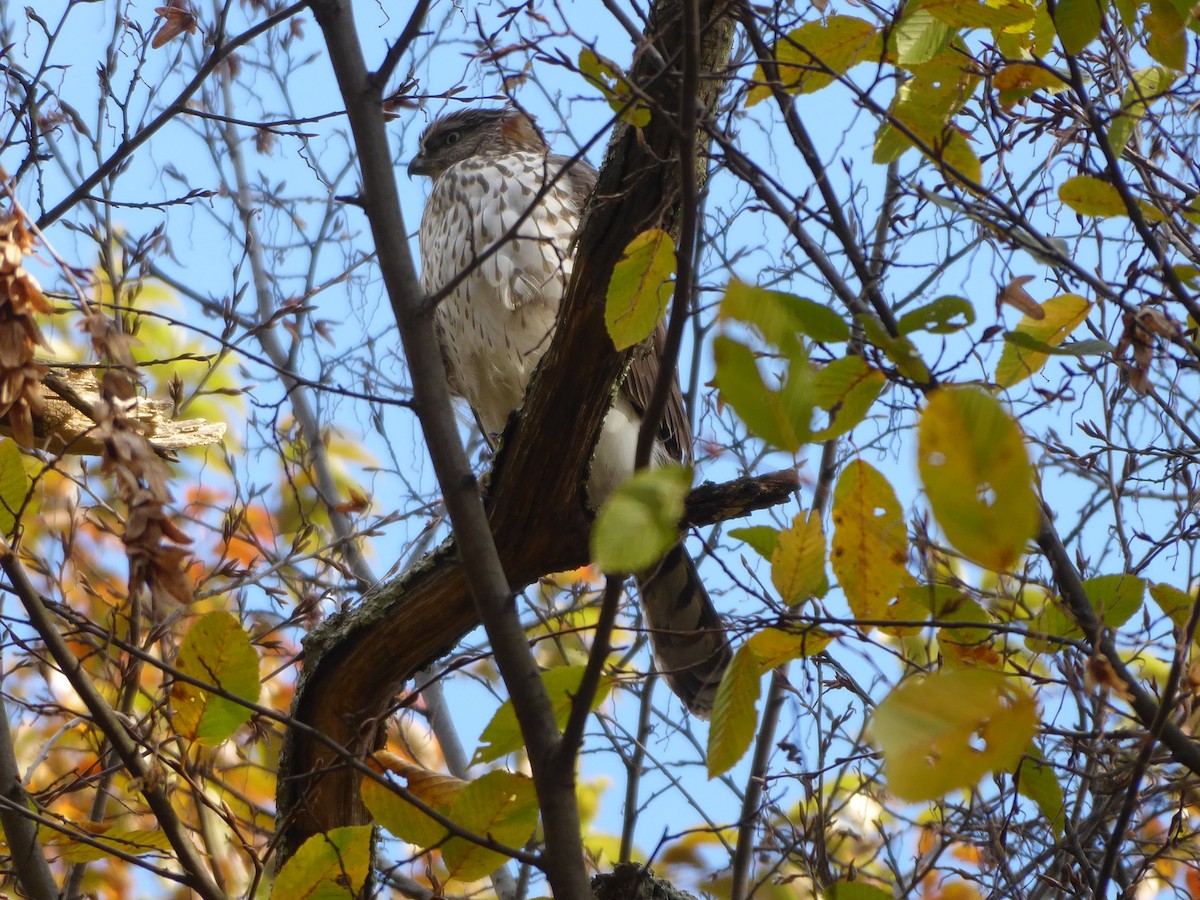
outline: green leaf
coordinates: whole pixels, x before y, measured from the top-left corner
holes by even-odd
[[[803,398],[803,387],[810,379],[806,363],[793,358],[788,375],[788,394],[768,387],[759,369],[754,352],[747,346],[722,335],[714,339],[715,383],[719,389],[722,402],[729,404],[751,431],[765,442],[793,454],[809,439],[812,408],[811,400],[806,404]]]
[[[831,15],[826,20],[809,22],[787,35],[776,47],[774,53],[782,87],[790,93],[812,93],[832,83],[837,75],[843,75],[859,63],[881,60],[882,44],[878,29],[862,19],[843,15]],[[772,95],[762,64],[755,68],[753,79],[754,85],[747,96],[746,107],[751,106]]]
[[[836,486],[833,499],[832,518],[835,528],[832,544],[831,564],[854,615],[862,619],[879,619],[884,617],[888,601],[897,595],[908,574],[906,569],[908,546],[906,523],[898,501],[890,484],[877,470],[862,460],[854,460],[846,466]]]
[[[445,839],[447,832],[445,827],[386,786],[373,779],[364,778],[361,783],[360,793],[364,803],[375,821],[396,837],[421,848],[433,847]],[[451,804],[466,787],[467,781],[409,763],[398,773],[405,778],[409,792],[428,806],[446,815]]]
[[[1044,317],[1038,320],[1026,314],[1014,329],[1013,336],[1022,336],[1033,342],[1036,349],[1026,349],[1019,340],[1008,340],[1003,350],[995,372],[994,381],[1002,387],[1010,388],[1041,370],[1048,358],[1048,349],[1043,351],[1039,345],[1049,348],[1057,347],[1085,320],[1092,306],[1085,298],[1073,294],[1063,294],[1047,301],[1040,306]]]
[[[1063,91],[1068,85],[1064,76],[1045,65],[1036,65],[1032,63],[1011,63],[1001,68],[992,79],[992,86],[998,93],[998,100],[1004,108],[1010,108],[1016,103],[1031,96],[1041,89],[1051,94]]]
[[[923,330],[933,334],[951,334],[975,323],[974,307],[965,298],[949,295],[939,298],[902,316],[897,323],[897,329],[900,335],[906,335],[919,330]]]
[[[1150,586],[1150,594],[1162,611],[1181,633],[1187,628],[1194,608],[1197,602],[1194,596],[1166,583],[1157,583]],[[1193,642],[1200,643],[1200,627],[1197,627],[1193,635]]]
[[[1054,834],[1058,837],[1062,837],[1064,831],[1065,815],[1064,793],[1053,769],[1038,750],[1033,742],[1027,747],[1016,773],[1018,792],[1034,802],[1048,821]]]
[[[1059,199],[1076,213],[1088,216],[1103,217],[1128,216],[1128,210],[1116,187],[1109,183],[1093,176],[1079,175],[1068,179],[1058,190]]]
[[[1039,510],[1033,487],[1033,475],[1019,426],[993,396],[978,387],[946,387],[933,392],[921,417],[918,433],[918,468],[934,514],[949,541],[968,559],[995,572],[1008,569],[1023,555],[1026,543],[1032,538],[1039,524]]]
[[[822,894],[823,900],[893,900],[893,895],[880,888],[862,881],[852,881],[840,880],[829,885]]]
[[[733,277],[728,284],[719,311],[719,319],[739,321],[753,326],[767,342],[789,355],[797,343],[796,335],[801,334],[821,343],[837,343],[849,340],[851,333],[849,324],[836,312],[824,304],[786,293],[749,285]]]
[[[194,623],[183,641],[176,665],[180,672],[253,703],[257,701],[260,695],[259,660],[248,635],[236,617],[229,612],[218,611],[207,614]],[[180,736],[211,746],[226,740],[251,717],[251,710],[245,706],[182,681],[176,681],[171,690],[174,728]]]
[[[1147,34],[1146,50],[1153,59],[1174,70],[1181,71],[1187,67],[1187,52],[1188,46],[1185,22],[1179,11],[1169,0],[1150,0],[1149,11],[1143,16],[1143,24]]]
[[[456,799],[448,812],[448,817],[465,829],[477,834],[488,836],[503,845],[522,847],[532,835],[537,824],[539,808],[533,782],[528,777],[503,771],[492,771],[469,783]],[[504,864],[509,857],[458,837],[452,837],[442,847],[442,855],[451,876],[465,883],[483,878]]]
[[[872,730],[883,751],[885,776],[889,790],[905,801],[936,800],[955,788],[973,787],[986,772],[1013,769],[1038,727],[1038,712],[1033,700],[1018,683],[999,673],[985,669],[963,668],[910,678],[889,694],[878,706],[872,719]]]
[[[780,532],[773,527],[760,525],[733,529],[729,531],[730,537],[744,541],[762,557],[769,562],[779,543]]]
[[[1102,11],[1098,0],[1059,0],[1053,14],[1054,23],[1064,50],[1070,55],[1077,55],[1100,34],[1102,21]]]
[[[605,320],[608,332],[617,350],[624,350],[641,342],[650,336],[665,313],[674,289],[673,278],[675,271],[675,248],[671,236],[659,229],[650,229],[639,234],[629,243],[615,266],[606,297]]]
[[[905,336],[891,337],[875,317],[865,315],[855,317],[862,327],[868,342],[879,348],[904,376],[920,384],[929,383],[930,373],[912,341]]]
[[[0,534],[9,534],[14,529],[16,522],[15,515],[24,503],[30,489],[30,480],[25,470],[20,449],[14,440],[4,439],[0,441]]]
[[[693,473],[690,467],[673,465],[639,471],[619,486],[605,501],[596,517],[590,540],[592,558],[600,570],[606,573],[636,573],[648,569],[679,541],[679,523],[683,516],[685,499],[691,487]]]
[[[1110,124],[1108,137],[1110,146],[1116,155],[1120,155],[1150,104],[1164,95],[1172,85],[1175,75],[1165,68],[1157,66],[1135,70],[1132,74],[1131,82],[1125,91],[1119,110],[1113,118]]]
[[[862,421],[887,383],[882,373],[872,368],[859,356],[848,356],[832,362],[818,371],[812,381],[812,392],[817,405],[828,412],[831,420],[829,425],[813,433],[811,441],[826,441],[848,432]]]
[[[804,626],[794,630],[786,630],[778,628],[766,628],[752,635],[746,642],[745,646],[758,662],[760,673],[764,673],[794,659],[810,657],[824,650],[834,640],[834,635],[816,626]]]
[[[138,856],[153,854],[168,857],[173,851],[169,838],[160,828],[151,830],[110,828],[97,833],[85,832],[89,838],[101,846],[76,840],[61,831],[42,825],[38,830],[39,841],[51,855],[60,860],[73,864],[97,861],[111,855],[113,851]]]
[[[909,4],[893,32],[891,38],[896,60],[901,66],[909,67],[930,61],[949,45],[955,34],[955,29],[936,18],[932,13],[914,4]]]
[[[970,0],[923,0],[921,8],[928,11],[940,20],[956,29],[968,29],[983,28],[997,30],[1032,24],[1036,14],[1035,8],[1017,0],[997,0],[991,3],[977,3]]]
[[[271,894],[272,900],[353,900],[363,888],[370,873],[372,825],[337,827],[314,835],[306,840],[294,856],[285,863],[275,880]]]
[[[756,730],[757,718],[756,704],[760,695],[762,670],[758,659],[745,643],[734,655],[721,680],[712,712],[707,751],[707,771],[710,779],[722,774],[734,766],[750,746]]]
[[[782,600],[789,605],[795,605],[815,596],[823,595],[828,587],[825,571],[826,543],[820,515],[800,513],[795,518],[790,528],[778,533],[777,545],[770,558],[772,581]]]
[[[1146,584],[1141,578],[1128,574],[1117,574],[1093,577],[1084,581],[1084,588],[1098,617],[1109,628],[1117,628],[1124,623],[1143,606]]]
[[[510,699],[502,705],[485,728],[479,739],[480,743],[472,760],[472,764],[491,762],[524,747],[524,740]],[[559,730],[564,727],[568,719],[585,669],[583,665],[557,667],[542,672],[542,680],[554,711]],[[611,689],[612,679],[602,678],[591,705],[593,712],[603,702]]]
[[[641,99],[637,99],[622,69],[600,58],[591,48],[585,47],[580,53],[578,62],[580,71],[586,79],[603,93],[613,111],[619,115],[623,120],[636,127],[642,128],[649,124],[651,117],[651,110]]]

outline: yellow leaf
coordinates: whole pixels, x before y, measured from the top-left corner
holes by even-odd
[[[192,625],[180,649],[177,664],[179,671],[193,678],[254,703],[260,695],[259,660],[247,634],[236,617],[229,612],[217,611],[205,615]],[[251,711],[246,706],[186,682],[177,681],[171,689],[174,728],[181,736],[209,745],[219,744],[230,736],[251,717]]]
[[[710,779],[726,772],[742,757],[752,742],[757,722],[756,704],[760,694],[760,683],[762,672],[759,661],[746,644],[738,649],[722,677],[712,713],[707,752],[707,771]]]
[[[1041,316],[1025,315],[1014,329],[1014,333],[1027,337],[1029,342],[1056,348],[1085,320],[1092,306],[1085,298],[1073,294],[1063,294],[1047,301],[1039,307]],[[1010,341],[1005,344],[993,380],[1002,387],[1010,388],[1039,371],[1050,357],[1048,353]]]
[[[498,770],[488,773],[469,783],[456,799],[448,812],[448,817],[464,828],[476,834],[489,836],[501,844],[522,847],[532,835],[538,821],[538,804],[533,782],[525,776]],[[465,883],[487,876],[508,860],[506,856],[459,837],[453,837],[442,846],[442,855],[451,876]]]
[[[691,486],[692,469],[681,466],[666,466],[640,471],[620,485],[605,501],[597,515],[590,538],[592,557],[596,565],[605,573],[631,573],[644,571],[654,564],[679,541],[679,522],[683,515],[685,499]]]
[[[615,266],[606,296],[605,319],[608,332],[617,350],[624,350],[641,342],[650,336],[665,313],[674,289],[675,249],[670,235],[660,229],[650,229],[639,234],[629,243]]]
[[[431,847],[443,839],[447,833],[445,827],[419,810],[398,794],[372,779],[362,779],[361,794],[363,801],[375,820],[395,836],[420,847]],[[401,759],[393,754],[382,751],[375,754],[374,762],[407,780],[406,787],[412,794],[427,805],[444,813],[469,783],[450,775],[430,770]]]
[[[782,87],[790,93],[812,93],[826,86],[861,62],[878,61],[882,55],[882,45],[878,29],[870,23],[852,16],[832,15],[825,20],[809,22],[788,34],[774,49]],[[754,85],[747,96],[746,105],[751,107],[772,94],[761,63],[754,71]]]
[[[1102,217],[1126,216],[1129,212],[1116,187],[1109,183],[1093,176],[1079,175],[1068,179],[1058,190],[1059,199],[1070,208],[1081,215]]]
[[[1033,475],[1019,426],[994,397],[978,387],[945,387],[932,394],[922,415],[918,433],[918,460],[920,474],[936,519],[952,544],[967,558],[984,567],[998,571],[1009,569],[1019,558],[1038,527],[1039,513],[1033,486]]]
[[[1035,8],[1018,0],[996,0],[990,3],[977,3],[970,0],[925,0],[920,5],[940,20],[957,29],[987,28],[996,30],[1018,26],[1032,24],[1036,14]]]
[[[758,660],[760,673],[764,673],[794,659],[806,658],[822,651],[832,642],[834,635],[816,626],[806,626],[795,631],[772,628],[767,628],[754,634],[747,640],[746,645],[749,650]]]
[[[1037,727],[1038,713],[1034,701],[1015,681],[990,670],[965,668],[908,679],[879,704],[872,719],[872,730],[884,753],[884,770],[889,790],[907,801],[936,800],[955,788],[973,787],[986,772],[1011,769],[1019,762]]]
[[[907,574],[907,533],[904,517],[891,485],[877,470],[862,460],[853,460],[844,470],[835,489],[832,516],[835,528],[831,564],[855,617],[868,620],[884,618],[888,600],[896,596]]]
[[[521,749],[524,745],[524,740],[510,699],[502,705],[480,735],[480,743],[472,760],[472,765],[493,761],[508,753]],[[556,667],[542,672],[542,679],[554,711],[558,728],[564,727],[570,714],[584,671],[584,665]],[[601,680],[590,709],[595,710],[607,696],[612,686],[612,679],[606,677]]]
[[[778,542],[771,556],[772,581],[784,602],[789,605],[795,605],[814,595],[821,595],[827,587],[825,572],[826,543],[820,516],[812,513],[808,514],[801,513],[796,516],[790,528],[778,534]]]
[[[283,866],[275,880],[271,893],[272,900],[334,900],[340,898],[351,900],[359,895],[370,873],[371,863],[371,825],[338,827],[309,837],[292,858]]]

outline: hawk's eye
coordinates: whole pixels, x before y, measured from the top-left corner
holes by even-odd
[[[459,142],[461,135],[458,131],[452,131],[447,134],[444,140],[445,146],[451,146]]]

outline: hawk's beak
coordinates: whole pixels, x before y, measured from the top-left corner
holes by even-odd
[[[411,160],[407,167],[407,173],[410,178],[416,175],[426,175],[430,174],[427,161],[423,155],[419,154]]]

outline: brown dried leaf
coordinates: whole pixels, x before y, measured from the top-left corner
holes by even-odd
[[[156,14],[162,18],[163,22],[155,34],[151,42],[151,48],[159,49],[181,34],[194,34],[198,29],[198,23],[185,0],[171,0],[168,6],[160,7],[155,9]]]
[[[997,310],[1003,303],[1012,306],[1031,318],[1041,321],[1046,315],[1041,307],[1024,289],[1024,285],[1033,280],[1035,276],[1021,276],[1015,278],[1002,288],[997,297]]]

